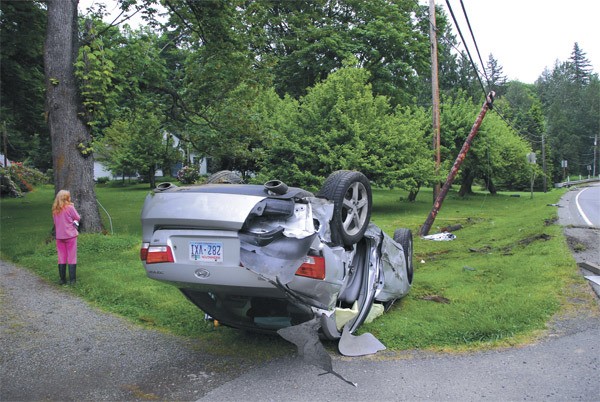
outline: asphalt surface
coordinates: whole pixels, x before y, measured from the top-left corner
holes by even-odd
[[[564,232],[568,243],[572,251],[575,260],[580,267],[582,275],[587,276],[600,276],[600,226],[597,222],[600,215],[600,184],[597,183],[587,187],[573,187],[562,197],[558,205],[558,214],[559,222],[564,228]],[[600,296],[600,285],[590,282],[590,284],[596,293]],[[584,200],[587,203],[577,206],[579,200]],[[585,218],[581,216],[582,211],[587,216]]]
[[[372,357],[352,358],[333,356],[334,370],[359,386],[353,387],[330,374],[324,375],[317,368],[304,364],[295,355],[260,365],[234,358],[214,357],[202,344],[134,326],[118,317],[101,312],[57,286],[45,282],[26,270],[0,261],[0,400],[105,401],[181,400],[272,401],[458,400],[463,401],[548,400],[600,401],[600,309],[586,307],[557,318],[549,324],[549,331],[535,343],[522,347],[463,354],[428,353],[417,351],[397,353],[381,352]],[[570,245],[590,245],[576,248],[575,260],[598,262],[598,230],[569,226],[565,228]],[[569,219],[568,199],[563,200],[558,208],[561,225]],[[565,197],[574,196],[575,192],[570,192]]]

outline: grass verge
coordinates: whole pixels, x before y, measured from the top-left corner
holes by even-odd
[[[579,308],[593,308],[593,298],[578,271],[560,227],[555,224],[556,208],[547,205],[556,203],[563,192],[556,190],[545,194],[505,193],[494,196],[479,194],[459,199],[453,192],[448,196],[431,232],[439,231],[445,226],[461,224],[463,228],[456,232],[457,239],[447,242],[437,242],[415,238],[415,278],[410,295],[395,304],[390,311],[361,329],[373,333],[391,350],[420,348],[453,350],[515,344],[528,341],[543,329],[550,318],[573,300],[578,300]],[[134,322],[163,331],[197,339],[200,348],[209,348],[214,353],[242,353],[249,357],[271,356],[290,350],[291,346],[279,338],[248,334],[222,327],[215,328],[203,320],[203,314],[172,287],[147,279],[138,257],[141,230],[139,217],[143,200],[148,191],[147,185],[99,185],[96,189],[98,200],[111,218],[101,209],[107,234],[81,234],[79,241],[78,286],[64,288],[103,309],[120,315]],[[0,206],[0,258],[30,269],[49,282],[56,283],[57,277],[55,246],[50,236],[52,225],[50,210],[54,192],[51,186],[43,186],[19,199],[2,199]],[[401,201],[407,195],[399,190],[375,189],[372,220],[390,234],[397,228],[406,227],[417,233],[431,206],[431,192],[423,190],[414,204]]]

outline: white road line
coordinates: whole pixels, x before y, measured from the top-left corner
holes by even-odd
[[[588,226],[593,226],[592,222],[589,220],[583,211],[579,203],[579,196],[585,191],[589,189],[590,188],[586,188],[578,193],[575,199],[577,208],[579,212],[580,216],[581,216]]]

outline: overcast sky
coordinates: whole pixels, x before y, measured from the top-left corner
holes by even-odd
[[[576,41],[592,64],[594,72],[600,73],[600,0],[462,0],[468,16],[483,62],[487,62],[490,53],[494,56],[509,79],[532,83],[540,76],[546,67],[552,69],[556,61],[568,61]],[[460,0],[449,0],[468,47],[475,61],[480,65],[475,47],[471,41],[471,36],[464,18]],[[80,10],[94,3],[105,3],[108,10],[115,10],[117,0],[80,0]],[[436,4],[442,6],[447,10],[445,0],[435,0]],[[420,4],[428,5],[430,0],[419,0]],[[462,45],[459,50],[465,50]]]
[[[593,71],[600,74],[600,0],[462,0],[482,58],[486,64],[490,52],[503,68],[503,72],[509,78],[532,84],[542,73],[546,67],[553,69],[556,60],[567,61],[571,54],[575,41],[586,54],[593,67]],[[460,0],[449,0],[451,6],[473,58],[477,61],[477,52],[470,39],[470,33],[464,18]],[[435,0],[436,4],[443,6],[447,12],[446,0]],[[421,0],[420,4],[429,4],[428,0]]]

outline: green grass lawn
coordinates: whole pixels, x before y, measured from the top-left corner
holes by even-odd
[[[535,338],[554,314],[568,309],[572,300],[578,300],[577,308],[593,309],[593,299],[586,284],[579,274],[560,227],[555,223],[556,207],[547,206],[557,202],[564,190],[555,190],[546,194],[536,193],[531,199],[529,193],[477,194],[462,199],[452,193],[447,197],[431,231],[435,233],[445,226],[459,224],[464,227],[456,233],[457,239],[447,242],[437,242],[415,238],[415,276],[410,295],[395,304],[390,311],[360,330],[374,333],[390,350],[419,349],[458,349],[517,344]],[[248,334],[222,327],[215,328],[203,319],[203,314],[182,296],[177,289],[146,278],[139,256],[141,235],[140,210],[149,186],[108,184],[96,186],[98,200],[111,217],[101,210],[107,234],[82,234],[79,239],[78,285],[60,288],[80,296],[94,305],[140,324],[170,333],[198,339],[201,346],[214,352],[250,354],[256,356],[279,354],[291,347],[277,337]],[[56,252],[50,233],[52,226],[50,209],[54,194],[52,186],[41,186],[22,198],[0,200],[0,258],[30,269],[49,282],[57,283]],[[416,236],[431,207],[432,191],[423,190],[415,203],[405,202],[406,193],[399,190],[375,189],[374,195],[373,221],[390,234],[398,227],[408,227]]]

